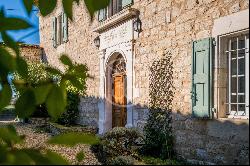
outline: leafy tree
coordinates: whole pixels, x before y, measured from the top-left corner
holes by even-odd
[[[84,85],[78,80],[81,79],[86,80],[86,74],[82,71],[86,71],[86,66],[79,64],[73,64],[69,58],[65,55],[61,56],[60,60],[67,68],[66,72],[62,72],[57,69],[48,66],[46,69],[51,75],[57,75],[60,79],[59,83],[52,79],[48,79],[47,81],[37,83],[36,86],[32,86],[31,82],[28,78],[28,63],[21,57],[20,53],[19,44],[12,39],[8,34],[7,31],[12,30],[20,30],[28,28],[32,26],[26,21],[20,18],[6,17],[2,8],[0,11],[0,31],[4,44],[0,44],[0,82],[1,86],[0,95],[0,112],[10,103],[12,96],[12,91],[7,79],[8,74],[17,72],[22,78],[14,82],[16,87],[20,90],[20,95],[15,104],[16,112],[19,117],[23,118],[31,116],[39,104],[46,103],[49,115],[54,118],[58,118],[65,110],[67,102],[66,84],[69,82],[76,88],[80,90],[84,88]],[[16,149],[14,145],[19,143],[23,140],[23,136],[18,136],[13,126],[7,126],[9,127],[0,128],[0,164],[67,164],[67,161],[57,154],[50,151],[43,153],[39,150],[27,149],[22,149],[20,150]],[[37,6],[42,16],[46,16],[54,10],[58,1],[56,0],[22,0],[28,14],[30,15],[33,5]],[[90,143],[90,140],[96,140],[91,136],[87,135],[81,136],[74,134],[70,134],[65,136],[65,135],[55,139],[53,143],[64,144],[69,144],[75,141],[73,144],[80,143]],[[109,5],[109,0],[84,0],[86,6],[89,12],[91,19],[93,18],[95,12]],[[72,20],[73,16],[72,9],[73,3],[77,3],[79,5],[80,0],[62,0],[64,10],[68,17]]]

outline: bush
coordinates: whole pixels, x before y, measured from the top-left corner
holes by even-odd
[[[83,86],[83,90],[77,90],[68,80],[66,85],[68,93],[67,94],[67,101],[66,112],[62,114],[62,115],[56,122],[60,124],[68,126],[73,125],[74,125],[77,118],[79,114],[78,106],[80,101],[78,94],[84,95],[85,94],[86,86],[86,79],[80,79],[79,81],[81,82]],[[47,72],[45,64],[39,63],[28,63],[28,70],[29,72],[27,80],[34,87],[38,86],[39,84],[45,82],[49,80],[51,81],[56,79],[60,80],[60,78],[55,75],[52,75]],[[36,112],[35,110],[32,116],[33,117],[49,117],[45,104],[43,104],[39,106],[37,106]],[[14,80],[24,79],[19,75],[20,74],[14,73],[14,74]],[[85,70],[83,71],[87,78],[87,67],[85,72]],[[18,89],[19,92],[22,92],[22,89]]]
[[[149,157],[143,157],[143,161],[145,164],[156,165],[186,165],[186,163],[184,161],[174,160],[169,159],[163,160],[159,158]]]
[[[171,112],[160,109],[151,109],[150,112],[149,117],[145,126],[144,131],[145,137],[145,141],[144,139],[145,144],[142,149],[142,154],[147,155],[155,157],[159,157],[162,159],[168,159],[173,157],[174,156],[173,145],[173,140],[171,122],[172,120],[170,116]]]
[[[115,158],[108,164],[111,165],[134,165],[135,160],[134,159],[133,157],[129,156],[119,156]]]
[[[97,155],[97,158],[99,158],[100,162],[107,164],[113,160],[118,156],[127,156],[138,157],[137,152],[138,148],[137,150],[136,144],[137,146],[137,141],[141,136],[139,132],[135,129],[131,129],[120,127],[116,127],[106,133],[101,139],[100,144],[96,145],[92,148]]]
[[[77,117],[78,119],[79,111],[78,107],[80,100],[79,95],[74,93],[68,92],[67,97],[67,101],[66,112],[63,113],[61,117],[59,117],[58,121],[57,119],[57,123],[61,124],[62,125],[68,126],[75,125],[76,123]]]
[[[49,116],[48,112],[46,108],[46,106],[47,105],[44,104],[40,105],[36,107],[36,111],[34,111],[33,115],[30,117],[41,118],[48,118]]]

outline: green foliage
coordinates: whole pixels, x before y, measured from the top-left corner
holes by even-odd
[[[0,128],[0,165],[7,165],[5,164],[12,165],[32,165],[36,164],[38,165],[49,164],[53,165],[58,164],[67,165],[68,163],[66,160],[59,155],[53,152],[49,151],[44,151],[29,149],[18,149],[17,150],[16,145],[22,143],[24,136],[18,136],[16,131],[14,127],[12,126],[6,126],[8,127],[4,127]]]
[[[21,118],[26,118],[32,115],[36,107],[35,102],[36,104],[35,100],[35,96],[33,90],[30,88],[28,88],[17,101],[15,106],[16,110],[16,114]]]
[[[32,62],[28,62],[27,66],[28,74],[27,78],[23,77],[23,76],[16,72],[14,74],[14,82],[20,80],[24,80],[29,83],[30,83],[32,87],[40,86],[42,83],[51,81],[54,75],[46,71],[46,66],[44,64],[40,63]]]
[[[108,164],[111,165],[134,165],[135,161],[135,159],[133,157],[129,156],[119,156],[115,158]]]
[[[67,133],[57,136],[54,137],[48,141],[48,143],[53,144],[58,144],[72,147],[76,145],[81,143],[82,144],[87,144],[91,145],[96,144],[99,142],[99,139],[93,135],[89,134],[75,133]]]
[[[76,2],[79,6],[79,0],[64,0],[62,1],[64,10],[68,17],[72,20],[73,15],[72,14],[72,10],[73,2]]]
[[[78,105],[79,105],[80,100],[79,95],[71,92],[68,92],[67,99],[67,101],[66,112],[65,112],[58,118],[57,123],[59,123],[59,124],[68,126],[75,125],[75,123],[78,117],[79,113]]]
[[[97,155],[101,162],[106,163],[106,164],[113,160],[115,157],[120,156],[130,156],[137,157],[137,151],[136,144],[137,146],[137,141],[141,136],[139,132],[135,129],[130,129],[122,127],[116,127],[106,133],[101,139],[100,144],[93,147],[93,149],[97,154]]]
[[[57,0],[50,0],[50,1],[49,3],[43,0],[38,0],[38,6],[40,10],[40,12],[42,16],[46,16],[52,12],[56,6],[57,4]],[[29,0],[31,1],[33,0]]]
[[[30,15],[30,13],[31,13],[34,2],[33,0],[23,0],[23,3],[26,9],[28,15]]]
[[[1,24],[0,29],[0,35],[2,36],[4,44],[0,44],[0,84],[2,88],[0,91],[0,111],[9,104],[11,99],[10,94],[10,86],[7,80],[7,74],[16,72],[21,77],[14,82],[14,83],[20,95],[15,105],[17,114],[21,117],[28,117],[33,114],[37,107],[41,105],[41,103],[45,103],[49,113],[53,118],[58,118],[64,112],[67,101],[67,92],[66,85],[69,84],[72,86],[74,91],[82,92],[86,86],[84,84],[88,76],[87,74],[87,69],[85,65],[75,65],[65,56],[63,56],[60,61],[68,67],[64,73],[52,67],[45,67],[47,72],[61,79],[56,82],[50,78],[40,81],[39,81],[43,73],[37,73],[38,79],[29,79],[28,63],[19,56],[19,45],[5,32],[11,30],[23,30],[31,27],[30,23],[21,18],[6,17],[3,10],[0,10],[0,20]],[[0,164],[21,164],[25,165],[44,164],[49,164],[53,165],[58,164],[67,164],[67,161],[57,154],[49,151],[42,152],[38,150],[26,149],[17,149],[12,145],[19,143],[24,139],[18,135],[13,127],[8,127],[6,128],[0,128]],[[34,4],[38,7],[42,16],[45,16],[51,13],[55,8],[57,4],[57,0],[52,0],[48,1],[44,0],[22,0],[28,14],[30,13]],[[77,135],[72,134],[70,135],[63,135],[61,138],[53,139],[52,143],[64,143],[68,144],[87,143],[93,143],[97,141],[94,137]],[[95,11],[104,8],[109,5],[109,0],[101,0],[97,2],[94,0],[84,0],[86,6],[92,18]],[[72,20],[72,6],[74,1],[79,4],[79,0],[62,0],[64,9],[68,17]]]
[[[2,91],[0,91],[0,111],[8,105],[9,105],[9,101],[10,101],[12,96],[12,92],[10,86],[6,84],[4,86],[3,84]]]
[[[83,159],[84,161],[85,155],[82,151],[78,153],[76,157],[78,162],[81,162]]]
[[[174,160],[169,159],[163,160],[159,158],[149,157],[144,156],[143,158],[143,162],[145,162],[145,164],[154,165],[185,165],[186,163],[182,161]]]
[[[142,149],[143,154],[161,158],[164,159],[172,158],[174,156],[173,145],[173,140],[171,122],[170,112],[164,110],[158,109],[151,109],[150,112],[149,117],[146,124],[144,129],[145,137],[145,144]]]
[[[96,11],[97,11],[104,8],[108,6],[110,2],[110,0],[99,0],[97,4],[95,0],[84,0],[85,3],[91,16],[91,18],[92,18],[95,12]]]

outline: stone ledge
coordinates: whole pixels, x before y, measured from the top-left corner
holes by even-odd
[[[103,21],[99,23],[98,27],[97,27],[92,31],[100,33],[120,23],[128,19],[132,18],[137,15],[139,14],[139,10],[132,8],[128,8],[126,9],[125,9],[111,17],[110,17],[104,21]]]

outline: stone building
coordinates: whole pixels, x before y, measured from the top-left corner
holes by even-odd
[[[44,58],[43,55],[44,55],[43,50],[39,45],[19,44],[20,50],[20,55],[26,60],[29,62],[36,62],[38,63],[46,60]],[[0,115],[0,121],[12,121],[16,119],[15,113],[10,110],[9,110],[2,113]],[[15,87],[13,83],[12,84],[13,77],[14,79],[13,74],[9,74],[8,77],[8,81],[11,86],[12,90],[12,94],[11,105],[15,103],[17,99],[17,95],[15,92]],[[10,49],[7,51],[9,51],[13,54],[11,55],[15,55],[14,50]],[[1,83],[0,85],[0,91],[2,88]],[[4,43],[0,43],[0,45],[2,44]]]
[[[60,4],[53,13],[46,17],[40,17],[41,46],[44,50],[49,63],[54,66],[63,69],[58,59],[61,53],[67,53],[74,62],[86,64],[89,68],[89,74],[94,78],[88,80],[87,96],[82,98],[79,106],[80,112],[79,123],[98,127],[100,135],[115,126],[136,127],[140,129],[145,125],[153,93],[162,103],[172,110],[173,120],[173,130],[175,137],[175,148],[178,154],[190,161],[197,162],[223,164],[249,164],[249,51],[249,0],[117,0],[113,0],[109,7],[98,12],[92,21],[83,3],[78,6],[74,5],[74,13],[73,22],[67,19]],[[157,71],[161,71],[160,77]]]
[[[34,62],[41,62],[43,58],[43,50],[40,46],[36,45],[31,45],[23,44],[20,46],[20,50],[21,56],[23,56],[27,61]]]

